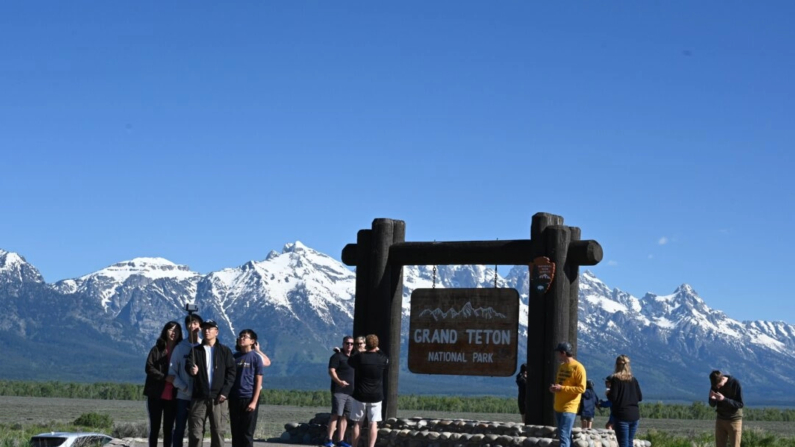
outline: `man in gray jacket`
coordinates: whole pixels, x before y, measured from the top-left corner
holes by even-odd
[[[191,402],[193,386],[193,378],[185,369],[187,358],[191,356],[192,349],[201,343],[199,337],[200,327],[203,321],[199,314],[191,314],[185,317],[185,327],[188,335],[175,347],[171,357],[171,361],[168,374],[174,377],[173,386],[177,389],[176,412],[175,424],[172,443],[173,447],[183,447],[183,440]]]

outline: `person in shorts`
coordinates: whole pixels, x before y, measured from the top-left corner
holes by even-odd
[[[369,423],[369,430],[368,443],[369,447],[374,447],[377,436],[377,423],[382,420],[383,378],[388,368],[389,358],[378,349],[379,340],[376,334],[366,335],[365,351],[350,357],[348,363],[354,370],[354,387],[353,398],[355,399],[350,419],[354,422],[352,445],[357,447],[361,431],[362,421],[366,414]]]
[[[350,366],[348,362],[354,347],[354,340],[352,336],[343,337],[341,350],[330,357],[328,367],[328,373],[331,379],[332,410],[328,426],[327,436],[328,440],[324,447],[347,447],[352,447],[344,439],[347,426],[347,419],[343,416],[346,410],[350,414],[353,406],[354,376],[354,370]],[[332,440],[339,424],[338,434],[336,443]]]
[[[590,380],[586,380],[586,389],[581,398],[581,401],[579,414],[581,421],[581,429],[590,429],[594,427],[592,425],[595,414],[596,407],[598,403],[598,396],[596,395],[594,382]]]

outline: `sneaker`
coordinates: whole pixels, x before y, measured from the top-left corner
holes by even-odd
[[[335,445],[333,441],[329,440],[329,441],[321,446],[325,447],[335,447]]]
[[[343,441],[338,441],[336,444],[337,447],[351,447],[351,445]]]

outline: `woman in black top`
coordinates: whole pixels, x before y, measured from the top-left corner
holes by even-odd
[[[629,447],[633,446],[635,434],[637,430],[640,417],[639,412],[638,402],[642,401],[642,394],[638,381],[633,377],[630,366],[630,360],[625,354],[616,358],[614,374],[610,376],[610,389],[607,395],[612,405],[612,416],[614,420],[614,428],[619,447]]]
[[[172,383],[174,378],[168,375],[171,355],[175,346],[182,341],[182,335],[181,326],[176,321],[170,321],[164,326],[158,339],[147,357],[145,369],[147,375],[143,393],[147,398],[147,408],[150,422],[149,447],[157,447],[161,423],[163,421],[163,447],[171,447],[176,411],[175,389]]]

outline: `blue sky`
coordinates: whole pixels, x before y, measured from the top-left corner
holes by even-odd
[[[668,295],[681,283],[690,283],[709,304],[735,318],[795,321],[790,248],[794,245],[795,45],[793,2],[683,1],[658,2],[420,1],[180,2],[5,2],[0,7],[0,248],[21,253],[51,282],[88,273],[136,256],[161,256],[204,273],[257,259],[295,239],[339,259],[341,248],[379,216],[406,220],[408,241],[526,239],[534,212],[558,213],[604,247],[605,259],[591,270],[605,282],[640,297],[647,291]]]

